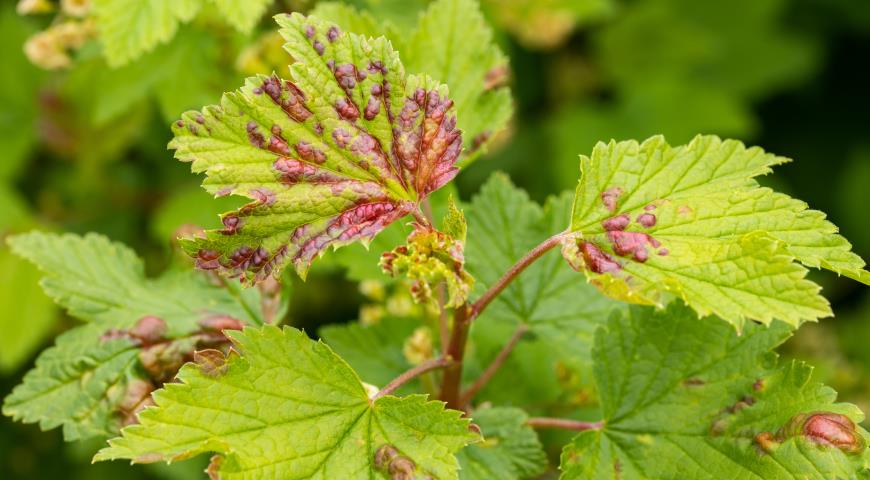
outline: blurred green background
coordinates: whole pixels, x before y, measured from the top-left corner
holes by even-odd
[[[537,201],[574,185],[578,175],[577,154],[589,152],[596,140],[643,138],[662,132],[672,145],[684,143],[697,133],[712,133],[740,139],[795,160],[766,181],[828,213],[863,258],[870,254],[870,2],[857,0],[482,0],[482,6],[512,67],[511,81],[516,109],[511,126],[485,155],[458,177],[459,196],[467,200],[493,171],[505,171]],[[33,228],[77,232],[97,231],[135,247],[154,274],[173,262],[173,237],[183,225],[216,226],[218,213],[233,207],[233,199],[213,200],[198,188],[198,179],[165,148],[170,136],[169,125],[182,111],[218,101],[221,92],[236,88],[245,76],[287,67],[268,14],[313,9],[315,1],[274,1],[254,31],[245,35],[223,23],[207,6],[168,41],[118,69],[105,65],[98,42],[90,40],[86,13],[73,49],[52,52],[35,48],[32,36],[57,26],[67,8],[88,7],[91,1],[1,1],[0,6],[0,237]],[[817,378],[839,390],[842,399],[870,409],[870,288],[815,272],[838,317],[803,327],[782,351],[817,366]],[[37,426],[14,423],[0,417],[0,479],[202,478],[203,458],[174,467],[130,467],[119,464],[89,465],[97,444],[64,444],[59,431],[41,432]],[[5,396],[57,334],[73,324],[44,297],[37,285],[37,271],[0,246],[0,396]],[[294,280],[290,322],[314,332],[320,325],[357,319],[362,297],[341,269],[326,261],[304,284]],[[412,25],[426,0],[358,0],[350,2],[400,26]]]

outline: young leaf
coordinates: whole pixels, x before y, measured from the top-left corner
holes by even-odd
[[[409,236],[405,244],[382,254],[380,264],[384,272],[394,277],[404,276],[411,281],[410,289],[415,301],[419,303],[424,303],[432,298],[432,288],[440,284],[446,285],[446,293],[445,306],[452,308],[458,307],[466,302],[474,281],[464,268],[463,241],[436,230],[418,226]]]
[[[573,267],[584,270],[588,278],[606,294],[629,302],[662,305],[671,294],[681,298],[702,315],[714,313],[740,328],[747,318],[767,323],[776,317],[792,325],[830,315],[829,303],[818,294],[819,286],[805,279],[806,269],[794,260],[811,267],[825,268],[870,284],[870,274],[863,270],[864,264],[824,215],[785,195],[760,187],[753,177],[771,172],[770,167],[789,161],[754,148],[746,148],[740,142],[701,135],[687,145],[673,148],[658,136],[639,144],[633,141],[596,145],[591,157],[581,157],[581,177],[576,194],[570,228],[574,235],[567,240],[563,252]]]
[[[513,112],[513,106],[509,90],[506,86],[510,71],[507,59],[494,42],[492,30],[486,22],[476,0],[437,0],[431,4],[420,18],[416,29],[401,52],[406,67],[409,71],[430,74],[451,86],[451,98],[456,102],[458,127],[464,132],[466,157],[462,161],[463,165],[470,163],[476,155],[484,151],[494,135],[504,128]]]
[[[419,202],[453,178],[458,171],[453,165],[463,144],[446,88],[427,77],[406,76],[398,57],[384,38],[369,40],[325,22],[295,14],[276,17],[295,63],[290,67],[295,83],[272,76],[251,78],[241,90],[225,95],[220,106],[207,107],[201,112],[188,112],[173,127],[175,138],[170,144],[179,159],[192,162],[194,172],[206,172],[205,188],[216,195],[237,194],[255,201],[223,217],[224,229],[206,232],[206,237],[185,241],[185,249],[198,259],[199,267],[240,275],[248,281],[259,281],[290,263],[304,277],[312,260],[331,246],[336,248],[357,241],[368,242],[388,224],[416,210]]]
[[[484,437],[484,441],[470,446],[462,450],[458,456],[461,465],[460,478],[464,480],[519,480],[538,477],[546,468],[548,463],[547,458],[536,432],[524,423],[528,418],[525,412],[517,408],[498,407],[475,410],[472,415],[474,423],[479,426]]]
[[[473,335],[487,323],[523,323],[551,343],[551,348],[562,351],[580,363],[588,364],[588,354],[595,328],[607,318],[612,309],[620,308],[620,304],[598,294],[592,287],[581,281],[557,253],[551,252],[532,264],[505,289],[473,324]],[[526,193],[512,185],[504,174],[496,174],[482,187],[480,192],[466,208],[469,234],[466,255],[468,270],[478,281],[478,292],[495,283],[503,273],[536,245],[561,230],[570,214],[570,197],[567,193],[549,199],[543,208],[531,201]]]
[[[856,425],[864,417],[854,405],[835,403],[836,392],[810,380],[811,368],[797,361],[779,366],[771,350],[788,338],[791,327],[778,321],[767,327],[749,324],[739,336],[728,323],[712,317],[699,322],[695,313],[685,306],[673,304],[662,312],[649,307],[633,307],[627,315],[616,314],[596,334],[594,351],[595,373],[604,419],[603,428],[582,432],[563,450],[561,467],[564,480],[594,478],[719,479],[723,478],[800,479],[858,478],[869,459],[864,445],[868,433]]]
[[[125,398],[134,386],[149,378],[148,367],[161,367],[174,354],[180,362],[196,345],[191,343],[187,352],[168,349],[150,349],[120,332],[132,329],[145,318],[159,318],[167,328],[165,334],[167,347],[182,348],[193,334],[214,318],[229,316],[249,324],[263,323],[258,313],[259,295],[256,289],[239,292],[217,287],[197,272],[169,273],[155,280],[145,278],[142,262],[132,251],[99,235],[90,234],[83,237],[33,232],[9,238],[9,243],[13,252],[35,263],[44,273],[41,284],[46,293],[72,315],[88,323],[58,337],[56,344],[37,359],[36,366],[4,401],[3,413],[28,423],[37,422],[45,429],[63,426],[66,440],[115,434],[126,419]]]
[[[203,0],[92,0],[97,26],[107,62],[114,67],[122,65],[151,50],[160,44],[168,42],[175,34],[180,23],[189,21],[195,16]]]
[[[141,423],[124,429],[121,437],[110,441],[110,446],[97,454],[96,461],[124,458],[139,462],[180,459],[208,451],[218,452],[209,471],[223,479],[286,478],[388,478],[387,473],[403,472],[411,479],[418,475],[442,479],[456,479],[458,465],[454,453],[478,439],[458,411],[445,410],[441,402],[427,402],[422,394],[401,398],[387,396],[371,401],[355,372],[323,343],[310,340],[300,330],[267,326],[259,330],[252,329],[230,333],[238,353],[231,353],[220,370],[193,364],[186,365],[179,374],[180,383],[169,384],[155,395],[156,407],[143,411],[139,417]]]

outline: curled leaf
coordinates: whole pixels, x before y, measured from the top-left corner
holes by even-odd
[[[474,280],[464,267],[463,243],[458,240],[439,231],[418,226],[409,236],[406,245],[401,245],[393,250],[382,255],[380,264],[384,272],[392,276],[404,275],[412,281],[411,292],[418,304],[431,299],[433,287],[443,282],[446,286],[447,294],[446,307],[457,307],[465,302],[471,290]]]
[[[342,31],[335,25],[297,14],[276,17],[289,53],[297,60],[291,67],[293,82],[269,75],[250,78],[240,90],[225,95],[220,106],[207,107],[201,112],[188,112],[173,127],[175,138],[170,144],[179,159],[192,162],[193,172],[206,172],[205,188],[217,196],[233,194],[250,197],[253,201],[238,210],[222,216],[223,229],[207,231],[204,237],[185,240],[184,247],[202,269],[214,269],[256,283],[291,263],[303,278],[313,260],[327,249],[360,241],[366,244],[387,225],[418,209],[418,203],[456,176],[454,164],[463,144],[446,87],[427,77],[406,76],[399,58],[385,38],[369,39]]]

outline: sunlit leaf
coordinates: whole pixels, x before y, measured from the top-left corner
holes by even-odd
[[[702,315],[715,314],[741,328],[747,318],[769,324],[775,317],[793,325],[831,315],[827,301],[818,294],[819,287],[805,278],[806,266],[826,269],[867,282],[868,276],[862,260],[850,250],[850,245],[820,211],[808,210],[806,204],[758,185],[753,177],[769,173],[772,166],[790,161],[736,141],[700,136],[687,145],[673,148],[658,136],[639,144],[633,141],[596,145],[591,157],[581,156],[581,176],[574,203],[570,231],[563,252],[568,260],[606,294],[629,302],[662,305],[674,296],[682,299]]]
[[[224,480],[266,478],[299,479],[375,478],[388,479],[399,470],[412,479],[417,475],[443,479],[457,479],[458,465],[454,453],[479,437],[468,429],[468,420],[460,418],[460,412],[444,409],[444,403],[427,401],[421,394],[402,398],[386,396],[371,401],[355,372],[324,344],[310,340],[300,330],[267,326],[261,330],[249,329],[231,334],[236,352],[221,360],[218,369],[211,364],[185,366],[179,374],[180,383],[171,384],[154,395],[157,406],[140,413],[140,424],[126,428],[121,437],[110,441],[110,446],[97,454],[96,460],[125,459],[141,462],[180,459],[212,450],[220,455],[213,459],[210,471]]]
[[[675,305],[661,312],[649,307],[633,307],[628,314],[617,314],[597,332],[593,355],[604,420],[603,428],[582,432],[562,451],[562,480],[617,477],[629,479],[718,479],[727,478],[800,479],[863,478],[868,459],[866,447],[867,432],[856,425],[864,416],[854,405],[835,403],[836,392],[810,379],[811,368],[797,361],[778,365],[772,350],[789,337],[790,327],[778,321],[770,326],[749,325],[739,337],[728,323],[712,317],[699,322],[692,309]]]
[[[175,138],[170,145],[179,159],[192,162],[193,171],[208,174],[203,187],[217,195],[236,194],[254,199],[252,203],[223,216],[224,229],[209,231],[204,238],[187,241],[185,249],[197,258],[198,267],[241,275],[248,281],[261,280],[289,263],[304,277],[312,260],[329,248],[370,240],[387,225],[415,210],[420,202],[454,177],[458,170],[453,166],[462,145],[445,87],[426,77],[406,76],[398,57],[384,38],[369,40],[325,22],[295,14],[278,18],[289,51],[297,61],[291,67],[295,83],[272,76],[251,78],[242,89],[224,96],[221,106],[208,107],[201,112],[189,112],[174,125]]]

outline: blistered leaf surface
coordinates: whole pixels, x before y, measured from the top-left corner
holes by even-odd
[[[221,455],[212,459],[211,473],[224,480],[274,478],[292,479],[391,478],[390,469],[407,473],[412,478],[429,476],[440,479],[456,479],[458,465],[454,453],[477,438],[459,412],[444,409],[444,403],[427,401],[421,394],[402,398],[386,396],[371,402],[355,372],[323,343],[311,341],[299,329],[268,327],[232,333],[235,351],[226,360],[226,370],[216,375],[193,363],[184,367],[179,375],[180,381],[155,394],[156,406],[140,414],[140,424],[129,427],[96,456],[96,461],[123,458],[141,462],[180,459],[210,450]]]
[[[747,318],[769,324],[775,317],[793,325],[830,315],[828,302],[818,294],[819,287],[805,278],[806,266],[823,268],[867,282],[863,261],[850,251],[851,247],[822,213],[807,209],[807,204],[759,186],[754,178],[789,160],[731,140],[723,141],[713,136],[699,136],[686,146],[672,147],[661,137],[654,137],[640,144],[630,141],[596,145],[591,157],[581,156],[581,178],[576,193],[570,229],[575,234],[566,240],[563,252],[571,264],[586,273],[589,280],[610,296],[630,302],[662,305],[672,296],[681,298],[703,315],[713,313],[741,327]]]
[[[259,295],[254,289],[241,293],[216,287],[197,272],[168,273],[157,279],[145,278],[143,264],[133,251],[100,235],[59,235],[35,232],[11,237],[9,242],[14,253],[36,264],[44,274],[41,284],[46,293],[60,306],[86,323],[59,336],[55,345],[41,354],[32,370],[4,401],[3,414],[28,423],[39,423],[43,430],[63,426],[66,440],[116,434],[124,419],[128,393],[137,380],[147,380],[149,368],[160,373],[168,361],[183,361],[185,353],[192,353],[197,341],[190,339],[189,352],[184,351],[186,337],[219,319],[230,318],[236,322],[262,323],[262,319],[250,315],[258,309]],[[180,340],[150,349],[144,348],[142,341],[124,332],[153,323],[155,317],[167,328],[158,335]],[[154,335],[154,328],[146,328],[139,333],[145,336]]]
[[[216,195],[242,195],[254,200],[239,210],[222,216],[223,229],[206,232],[206,237],[188,241],[185,248],[197,258],[198,267],[242,276],[251,281],[262,279],[290,263],[304,276],[312,260],[328,248],[371,239],[386,226],[416,209],[419,202],[456,176],[454,163],[463,145],[446,87],[426,77],[406,76],[396,53],[385,38],[368,39],[349,33],[330,23],[295,14],[277,17],[289,52],[296,61],[291,67],[293,82],[272,76],[251,77],[242,89],[225,95],[220,106],[207,107],[201,112],[190,112],[174,125],[175,138],[170,144],[179,159],[192,162],[194,172],[206,172],[205,189]]]
[[[780,321],[769,326],[749,325],[739,337],[728,323],[712,317],[699,322],[693,310],[675,304],[662,312],[650,307],[633,307],[627,315],[617,314],[596,333],[594,352],[595,373],[605,425],[601,430],[582,432],[562,451],[562,479],[712,479],[731,478],[762,479],[805,479],[858,478],[866,472],[867,453],[863,443],[868,433],[856,425],[864,416],[854,405],[835,403],[835,391],[810,380],[811,368],[797,361],[778,365],[772,350],[789,337],[790,327]],[[814,419],[807,429],[803,429],[807,418]],[[779,433],[784,427],[792,430]]]

